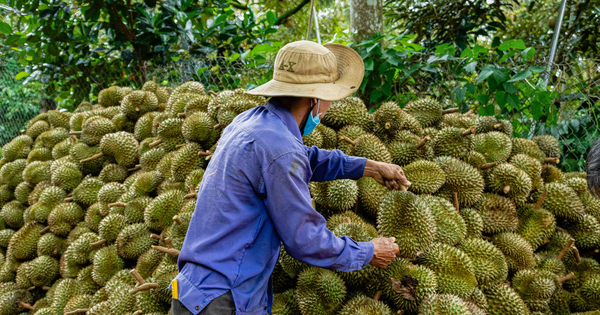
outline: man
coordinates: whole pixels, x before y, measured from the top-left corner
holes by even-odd
[[[338,150],[328,151],[302,145],[302,136],[310,133],[333,101],[342,99],[353,93],[360,86],[364,72],[363,61],[357,53],[347,46],[335,44],[320,45],[309,41],[298,41],[285,46],[277,53],[273,80],[248,93],[272,97],[266,105],[249,110],[237,116],[225,130],[206,170],[198,194],[197,204],[178,260],[179,274],[172,284],[173,298],[171,314],[221,314],[254,315],[271,313],[272,297],[270,277],[278,258],[281,242],[292,257],[311,265],[343,271],[352,271],[364,268],[370,264],[384,269],[393,259],[398,248],[394,238],[378,238],[371,241],[359,243],[346,236],[338,238],[326,228],[326,219],[312,208],[308,185],[309,181],[326,181],[345,178],[356,179],[369,175],[392,190],[410,186],[399,166],[348,156]]]
[[[586,176],[587,180],[588,188],[591,194],[597,198],[600,198],[600,139],[594,143],[586,158]]]

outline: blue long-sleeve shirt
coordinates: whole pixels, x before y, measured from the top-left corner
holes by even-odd
[[[346,178],[357,179],[363,175],[366,159],[348,156],[338,150],[329,151],[303,145],[301,134],[295,119],[287,109],[280,107],[277,99],[271,99],[267,104],[242,113],[224,130],[217,149],[211,159],[199,188],[197,203],[178,260],[179,273],[177,277],[179,301],[194,314],[198,314],[213,299],[231,290],[238,315],[263,315],[271,312],[272,296],[270,277],[277,261],[281,242],[292,257],[311,265],[343,271],[352,271],[364,268],[372,259],[375,247],[369,242],[356,242],[347,236],[337,237],[327,229],[324,217],[313,209],[308,187],[309,181],[327,181]]]

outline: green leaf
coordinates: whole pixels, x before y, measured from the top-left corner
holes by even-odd
[[[81,37],[82,33],[80,28],[79,26],[75,26],[73,29],[73,36],[77,37]]]
[[[0,33],[6,34],[10,34],[12,33],[12,29],[10,25],[8,23],[2,22],[0,20]]]
[[[493,104],[489,104],[491,105],[483,106],[479,107],[479,114],[482,116],[493,116],[495,113],[495,109]]]
[[[270,25],[274,25],[277,19],[275,15],[272,11],[268,11],[266,15],[267,19],[267,21]]]
[[[505,51],[509,49],[514,41],[515,40],[508,40],[499,45],[498,49],[501,51]]]
[[[508,72],[506,69],[495,69],[493,75],[494,79],[495,78],[498,83],[502,83],[507,81],[509,79]]]
[[[543,108],[541,104],[537,101],[535,100],[531,102],[530,106],[529,106],[534,120],[539,120],[541,117],[543,113]]]
[[[508,83],[504,83],[502,84],[505,91],[510,94],[513,94],[518,91],[518,89],[515,85]]]
[[[8,45],[12,44],[16,42],[20,39],[21,36],[16,34],[15,34],[8,36],[9,37],[5,40],[5,44]]]
[[[489,95],[487,94],[477,94],[479,95],[475,95],[475,99],[484,106],[486,106],[488,104],[489,100]]]
[[[517,41],[512,42],[511,47],[512,48],[520,50],[523,50],[527,48],[524,43],[522,39],[515,40]]]
[[[369,58],[364,61],[365,71],[372,71],[374,68],[374,62],[372,58]]]
[[[499,108],[505,108],[507,103],[507,94],[503,91],[497,91],[495,96],[497,104],[501,107]]]
[[[464,67],[464,70],[470,73],[474,72],[476,71],[477,61],[475,61],[468,64]]]
[[[477,79],[477,83],[480,83],[487,79],[490,75],[492,75],[494,71],[490,69],[491,70],[482,70],[479,74]]]
[[[467,88],[459,85],[452,91],[453,98],[460,102],[463,102],[465,97],[466,91],[467,93]]]
[[[476,85],[472,83],[467,83],[465,86],[465,87],[469,93],[474,94],[476,90]]]
[[[19,73],[18,73],[15,78],[17,80],[23,79],[24,78],[30,75],[29,74],[28,72],[27,72],[23,71]]]
[[[376,90],[372,92],[370,96],[370,101],[372,102],[376,102],[378,98],[382,96],[383,94],[383,92],[378,90]]]
[[[526,79],[527,77],[531,76],[532,72],[528,69],[519,73],[518,73],[514,76],[508,81],[506,82],[515,82]]]
[[[539,66],[532,66],[528,68],[531,71],[537,73],[541,73],[545,71],[546,69],[545,67]]]

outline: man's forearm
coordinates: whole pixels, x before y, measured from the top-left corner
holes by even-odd
[[[377,163],[372,160],[369,160],[369,158],[366,162],[363,174],[363,177],[374,177],[379,173],[377,169]]]

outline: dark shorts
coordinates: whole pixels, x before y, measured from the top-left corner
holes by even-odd
[[[198,315],[233,315],[236,313],[235,306],[231,292],[231,290],[211,301]],[[193,313],[188,310],[180,301],[176,299],[172,299],[171,315],[192,315]]]

